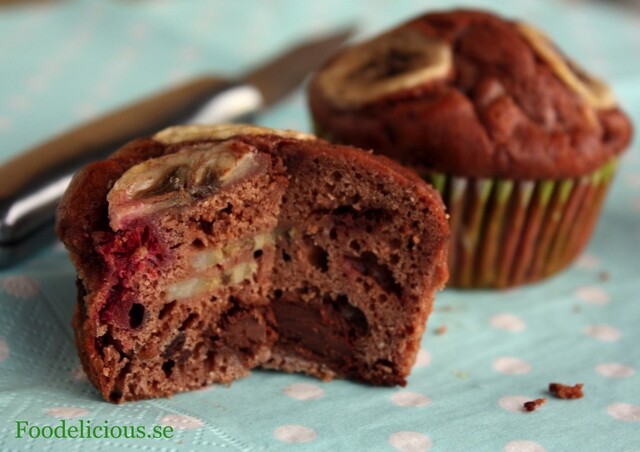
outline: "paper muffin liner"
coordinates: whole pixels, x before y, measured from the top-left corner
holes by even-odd
[[[429,171],[421,175],[442,194],[450,216],[451,236],[449,256],[450,287],[471,288],[504,288],[540,280],[557,272],[565,267],[580,253],[592,233],[604,198],[616,169],[617,160],[613,159],[590,174],[575,179],[524,181],[496,178],[469,178]]]

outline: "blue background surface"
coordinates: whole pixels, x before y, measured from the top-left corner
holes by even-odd
[[[636,142],[625,156],[591,244],[573,267],[547,282],[505,292],[446,290],[438,295],[418,361],[406,388],[375,388],[344,381],[324,383],[308,377],[261,371],[228,387],[218,386],[165,399],[116,406],[103,402],[79,369],[70,322],[75,296],[75,272],[60,244],[42,250],[36,258],[0,274],[0,450],[140,449],[287,450],[517,451],[640,451],[640,155]],[[69,0],[0,8],[0,161],[66,128],[139,97],[206,71],[233,76],[304,37],[355,22],[361,39],[429,9],[449,8],[454,4],[443,1],[195,1],[73,1]],[[511,17],[526,18],[553,36],[560,46],[588,69],[609,81],[626,111],[640,124],[640,7],[616,7],[611,1],[467,1],[454,3],[488,8]],[[177,431],[171,440],[55,440],[16,438],[16,420],[27,420],[33,425],[56,425],[62,418],[71,424],[82,419],[101,425],[173,425]],[[267,126],[310,130],[302,88],[257,120]],[[522,401],[544,396],[550,381],[584,384],[585,398],[571,402],[551,398],[537,411],[529,414],[517,410]],[[447,325],[446,334],[435,334],[440,325]]]

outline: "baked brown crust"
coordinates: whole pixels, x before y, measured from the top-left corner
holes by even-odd
[[[339,105],[322,87],[322,75],[341,63],[348,49],[337,55],[312,79],[308,90],[309,104],[318,132],[336,142],[347,143],[386,154],[418,170],[426,168],[467,177],[500,177],[516,179],[556,179],[577,177],[589,173],[623,151],[630,142],[632,127],[628,118],[615,104],[605,85],[588,75],[556,50],[551,51],[558,61],[550,62],[543,50],[554,46],[541,35],[539,46],[526,36],[539,34],[530,27],[481,11],[458,10],[426,14],[402,25],[395,30],[410,29],[439,42],[446,42],[452,50],[452,66],[448,74],[361,105]],[[571,86],[577,78],[580,90]]]
[[[59,208],[56,229],[78,271],[78,301],[73,321],[78,350],[85,371],[107,401],[117,402],[163,396],[217,382],[229,383],[259,366],[293,372],[304,372],[325,379],[344,377],[379,385],[404,385],[417,353],[435,293],[447,280],[446,257],[448,226],[440,195],[413,172],[384,157],[375,156],[352,147],[332,145],[314,137],[263,129],[228,130],[184,127],[163,132],[151,138],[131,142],[107,160],[89,165],[76,175]],[[222,146],[227,151],[249,156],[259,164],[226,186],[222,177],[203,187],[195,187],[170,166],[157,171],[160,163],[202,159]],[[166,194],[175,188],[181,195],[165,206]],[[162,175],[156,181],[146,179],[151,173]],[[207,285],[206,291],[192,289],[199,284]],[[143,204],[153,199],[155,211]],[[248,239],[255,248],[244,249]]]

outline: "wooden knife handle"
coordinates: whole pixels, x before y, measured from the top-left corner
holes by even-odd
[[[150,135],[163,128],[183,121],[192,113],[209,100],[212,95],[230,84],[226,80],[212,76],[203,76],[156,95],[147,98],[65,132],[29,150],[18,155],[0,166],[0,199],[8,199],[15,196],[54,168],[67,162],[76,162],[83,163],[104,157],[131,139]]]

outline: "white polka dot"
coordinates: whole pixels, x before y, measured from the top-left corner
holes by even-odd
[[[27,110],[30,106],[30,102],[27,96],[21,95],[16,95],[9,98],[8,103],[10,107],[17,111],[23,111]]]
[[[49,78],[48,80],[46,73],[42,73],[31,77],[27,80],[27,86],[32,90],[36,92],[41,92],[46,88],[49,83]]]
[[[594,269],[598,267],[600,263],[598,259],[594,256],[590,254],[582,254],[577,260],[577,266],[586,269]]]
[[[188,71],[187,71],[182,67],[178,67],[176,68],[175,68],[169,73],[168,78],[168,82],[174,84],[178,84],[184,82],[189,76],[190,75]]]
[[[585,286],[580,288],[576,292],[576,296],[583,302],[587,304],[594,305],[604,305],[609,303],[610,299],[609,295],[606,291],[599,287],[595,286]]]
[[[284,391],[288,396],[298,400],[315,400],[321,398],[324,394],[324,390],[320,387],[314,384],[309,384],[301,383],[299,384],[294,384],[286,387]]]
[[[504,448],[504,452],[546,452],[545,448],[536,442],[524,440],[514,440],[506,444]]]
[[[395,404],[402,407],[422,407],[427,405],[431,403],[431,399],[426,396],[422,394],[413,392],[405,391],[395,392],[391,397],[391,401]]]
[[[6,292],[14,297],[24,299],[33,297],[38,294],[39,289],[39,285],[37,281],[30,277],[22,275],[17,275],[13,276],[8,276],[0,281],[0,287]]]
[[[636,422],[640,422],[640,407],[629,403],[615,403],[607,407],[607,411],[609,415],[616,419],[625,421]]]
[[[72,371],[72,376],[75,381],[78,382],[84,383],[89,381],[87,376],[82,367],[80,366],[79,366]]]
[[[123,49],[119,55],[119,59],[112,61],[114,65],[118,68],[117,71],[121,71],[134,61],[139,54],[139,50],[131,47],[126,47],[128,48]]]
[[[498,404],[504,409],[508,411],[515,412],[525,412],[524,403],[535,399],[535,397],[529,397],[523,396],[513,395],[511,396],[505,396],[499,399]]]
[[[427,350],[421,349],[420,349],[417,355],[416,361],[414,365],[414,368],[424,368],[430,365],[431,361],[431,354]]]
[[[95,93],[97,97],[101,97],[104,98],[108,97],[112,95],[114,91],[114,89],[113,85],[108,82],[110,81],[107,81],[100,84],[95,87]]]
[[[170,414],[162,417],[160,421],[162,425],[170,426],[174,428],[183,430],[199,428],[204,424],[202,420],[193,417],[175,414]]]
[[[9,131],[11,128],[11,121],[9,118],[0,116],[0,132]]]
[[[45,409],[45,413],[50,416],[67,419],[70,418],[74,418],[86,416],[89,414],[89,411],[83,408],[75,407],[57,407],[53,408]]]
[[[520,332],[525,330],[526,326],[525,322],[518,317],[512,314],[508,313],[502,313],[494,315],[490,319],[490,324],[495,328],[511,332]]]
[[[520,375],[528,373],[531,371],[532,367],[530,364],[518,358],[509,356],[497,358],[493,363],[493,368],[497,371],[504,374],[511,375]]]
[[[622,334],[619,330],[613,327],[608,325],[601,324],[599,325],[593,325],[587,326],[584,330],[585,334],[601,341],[608,342],[614,342],[619,340]]]
[[[76,104],[74,108],[75,113],[78,118],[83,120],[87,120],[97,116],[98,110],[95,105],[85,102],[81,102]]]
[[[8,358],[10,354],[9,346],[4,338],[0,337],[0,362],[2,362]]]
[[[142,22],[138,22],[133,24],[130,30],[130,34],[132,38],[137,39],[142,39],[146,37],[148,35],[149,31],[148,25]]]
[[[300,425],[284,425],[275,429],[274,434],[275,438],[283,442],[290,443],[303,443],[311,441],[317,438],[317,433],[313,429]]]
[[[631,188],[640,188],[640,173],[630,173],[625,176],[626,185]]]
[[[398,451],[403,452],[422,452],[430,450],[432,446],[432,441],[428,436],[422,433],[407,431],[402,431],[391,434],[388,439],[389,444]]]
[[[180,60],[189,62],[194,61],[198,59],[200,55],[200,53],[197,48],[193,47],[184,47],[180,49],[178,53],[178,57]]]
[[[616,363],[603,363],[596,366],[596,371],[601,375],[608,378],[621,378],[628,377],[634,374],[635,370],[631,367],[622,364]]]

